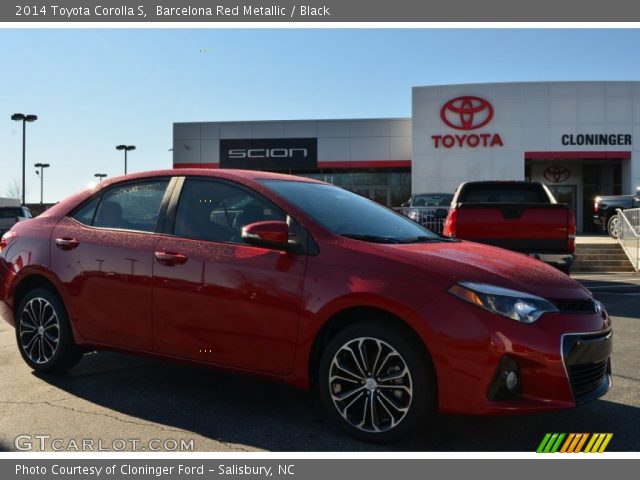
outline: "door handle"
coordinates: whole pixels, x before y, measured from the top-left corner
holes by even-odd
[[[168,266],[172,266],[181,265],[187,262],[188,258],[186,255],[178,253],[157,251],[155,253],[155,257],[158,263]]]
[[[79,243],[76,239],[72,238],[65,237],[63,238],[57,238],[55,241],[57,247],[62,250],[66,251],[74,249],[79,245]]]

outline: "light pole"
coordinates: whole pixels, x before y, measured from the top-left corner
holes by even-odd
[[[22,160],[22,202],[23,206],[26,202],[25,197],[25,178],[26,156],[26,122],[33,122],[37,120],[37,115],[30,114],[14,113],[11,117],[12,120],[17,121],[23,121],[23,137]]]
[[[36,174],[39,175],[41,184],[40,193],[41,193],[40,200],[41,210],[43,207],[43,191],[44,173],[44,169],[50,167],[50,164],[46,163],[37,163],[33,165],[37,168],[41,168],[40,169],[39,173],[36,169]]]
[[[107,174],[105,173],[97,173],[93,176],[99,179],[99,182],[101,182],[103,178],[107,176]]]
[[[124,166],[124,170],[125,176],[127,173],[127,152],[133,150],[135,150],[136,147],[132,145],[120,145],[116,146],[117,151],[118,150],[124,150],[124,159],[125,161]]]

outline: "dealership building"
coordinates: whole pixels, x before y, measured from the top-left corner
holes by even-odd
[[[461,182],[473,180],[529,180],[545,182],[560,202],[570,203],[576,213],[579,232],[595,230],[591,220],[594,196],[632,193],[640,183],[640,151],[633,140],[640,137],[640,82],[531,82],[413,87],[411,118],[305,120],[175,123],[173,131],[173,167],[236,168],[276,171],[316,178],[341,186],[390,206],[398,206],[413,193],[434,192],[453,192]]]

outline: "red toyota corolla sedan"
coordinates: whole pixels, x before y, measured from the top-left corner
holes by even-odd
[[[56,372],[75,365],[84,351],[101,349],[143,354],[267,377],[318,392],[328,415],[349,432],[367,441],[389,441],[416,427],[434,411],[469,414],[526,413],[571,407],[601,397],[610,387],[611,324],[606,312],[585,288],[558,271],[527,256],[479,244],[443,238],[391,210],[341,188],[308,179],[253,171],[167,170],[119,177],[65,200],[33,220],[19,223],[3,236],[0,248],[0,314],[15,327],[18,349],[29,366],[39,372]]]

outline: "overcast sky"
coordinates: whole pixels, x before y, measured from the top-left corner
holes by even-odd
[[[11,183],[21,181],[21,125],[9,119],[14,112],[38,114],[39,120],[27,126],[27,202],[39,202],[39,180],[32,165],[37,162],[50,162],[45,178],[45,202],[57,201],[86,186],[98,171],[113,175],[123,173],[122,153],[113,148],[120,143],[135,144],[138,149],[129,156],[129,172],[171,167],[172,122],[193,121],[391,117],[411,116],[411,86],[460,83],[551,80],[640,80],[640,30],[449,30],[217,29],[1,29],[0,40],[0,197],[8,192]]]

